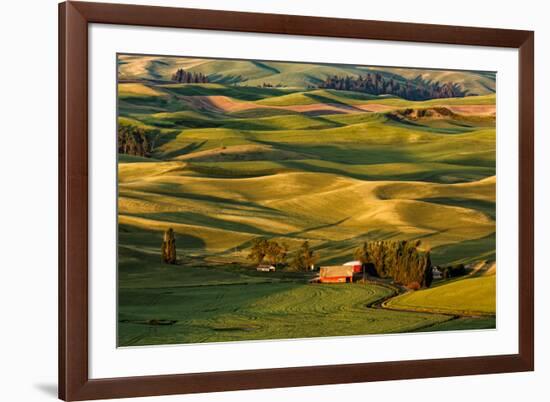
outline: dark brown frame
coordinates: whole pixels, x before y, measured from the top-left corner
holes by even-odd
[[[434,377],[528,371],[534,370],[534,81],[534,32],[528,31],[342,19],[144,6],[75,2],[59,4],[59,398],[69,401],[79,400],[299,386]],[[321,366],[101,379],[89,379],[88,370],[88,76],[88,27],[89,23],[97,23],[299,35],[503,47],[519,49],[519,261],[519,354],[507,355]]]

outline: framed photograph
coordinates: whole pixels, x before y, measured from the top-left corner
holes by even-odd
[[[126,5],[70,2],[60,4],[59,55],[59,397],[65,401],[526,371],[534,370],[533,226],[534,33],[526,31]]]

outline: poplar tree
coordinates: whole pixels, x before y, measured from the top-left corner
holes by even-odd
[[[161,254],[162,262],[168,264],[176,264],[176,258],[177,260],[176,251],[176,245],[174,231],[172,228],[170,228],[164,232],[162,245],[161,248]]]
[[[421,252],[419,248],[421,244],[420,240],[414,241],[400,240],[402,241],[381,241],[365,242],[355,250],[354,257],[369,268],[369,274],[374,274],[379,277],[384,278],[392,278],[395,282],[406,285],[416,282],[420,286],[429,287],[433,281],[432,265],[429,251],[425,252]]]
[[[294,258],[291,265],[296,270],[301,270],[306,271],[317,261],[317,256],[314,252],[310,247],[308,241],[304,241]]]

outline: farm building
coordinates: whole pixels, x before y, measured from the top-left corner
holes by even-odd
[[[320,268],[320,273],[319,282],[324,283],[344,283],[353,281],[354,266],[350,265],[344,265],[340,266],[325,266]]]
[[[257,271],[264,272],[274,272],[276,269],[277,268],[273,265],[259,265],[256,269]]]
[[[440,271],[438,266],[434,266],[432,270],[433,279],[442,279],[442,275],[441,271]]]
[[[351,261],[346,263],[345,262],[344,266],[352,266],[353,268],[353,272],[356,273],[361,273],[363,268],[363,264],[359,261]]]

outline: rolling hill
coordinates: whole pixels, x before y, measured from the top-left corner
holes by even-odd
[[[123,346],[167,343],[200,342],[478,328],[494,328],[495,272],[439,283],[432,288],[408,293],[393,300],[392,310],[365,307],[392,294],[383,283],[350,284],[339,289],[308,284],[311,274],[284,269],[268,276],[256,272],[247,257],[253,241],[261,237],[286,243],[290,260],[304,241],[308,241],[317,257],[317,265],[340,264],[353,259],[354,251],[363,241],[392,240],[421,240],[421,251],[430,250],[433,264],[468,264],[495,260],[496,188],[496,100],[493,73],[431,70],[234,60],[220,60],[147,56],[121,56],[119,62],[118,107],[119,151],[118,168],[118,220],[119,344]],[[371,71],[405,82],[421,75],[424,80],[459,82],[479,96],[411,101],[394,96],[310,87],[330,75],[359,75]],[[171,267],[160,263],[160,247],[163,231],[174,229],[179,263]],[[208,75],[210,83],[175,83],[167,80],[177,67]],[[331,313],[331,325],[319,326],[319,321]],[[453,317],[462,312],[476,313],[484,317]],[[119,146],[126,140],[133,146]]]
[[[119,208],[123,224],[154,233],[173,226],[177,233],[185,233],[229,260],[240,257],[250,240],[259,235],[279,236],[294,244],[309,238],[322,255],[321,261],[334,261],[351,252],[361,239],[422,238],[427,247],[434,248],[434,262],[471,261],[491,253],[494,228],[495,162],[494,95],[416,102],[393,98],[369,96],[343,91],[263,88],[236,87],[219,84],[158,84],[144,82],[119,84],[120,124],[139,126],[154,137],[156,146],[150,161],[125,159],[119,166]],[[181,246],[193,250],[194,240]]]
[[[408,309],[419,311],[436,311],[442,313],[446,313],[476,315],[494,315],[496,311],[496,276],[494,272],[487,272],[486,274],[478,275],[472,275],[427,289],[416,292],[412,292],[396,297],[387,303],[389,308]]]
[[[288,87],[305,87],[318,84],[330,76],[351,76],[355,77],[369,73],[378,73],[399,82],[404,82],[420,77],[429,81],[450,82],[457,82],[474,95],[482,95],[495,93],[496,73],[488,72],[432,70],[408,68],[357,66],[351,65],[295,63],[271,61],[184,58],[160,56],[152,56],[148,57],[129,55],[121,55],[119,59],[119,78],[125,80],[132,80],[139,79],[167,81],[178,68],[207,75],[211,82],[223,84],[236,84],[248,86],[255,86],[269,84],[274,86],[281,85]]]

